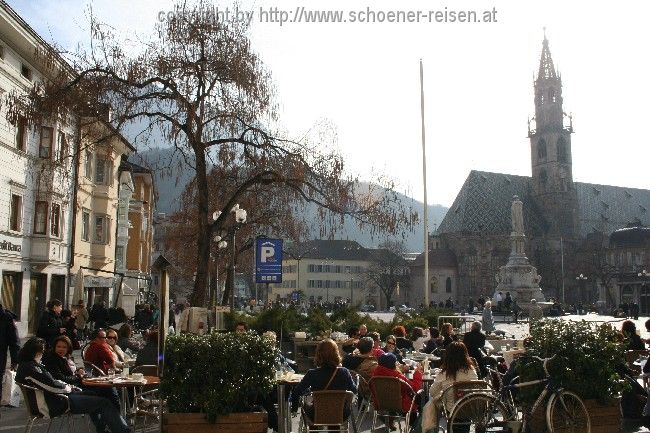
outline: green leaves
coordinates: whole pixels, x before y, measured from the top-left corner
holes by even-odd
[[[625,364],[624,355],[625,345],[619,338],[618,332],[608,324],[600,324],[584,321],[578,322],[558,320],[545,320],[531,328],[532,346],[527,350],[530,354],[542,357],[550,357],[557,353],[556,358],[548,364],[549,371],[559,385],[575,392],[583,398],[604,400],[616,396],[623,390],[624,386],[616,372],[616,367]],[[520,370],[521,380],[530,380],[543,377],[539,369],[526,364]]]
[[[272,342],[251,333],[241,334],[230,333],[224,334],[213,333],[201,336],[190,334],[184,334],[168,337],[166,344],[164,372],[160,388],[163,395],[167,400],[170,412],[181,413],[185,412],[206,413],[210,421],[214,422],[218,415],[239,412],[251,411],[259,397],[265,396],[272,390],[274,382],[274,369],[276,357],[278,353]]]

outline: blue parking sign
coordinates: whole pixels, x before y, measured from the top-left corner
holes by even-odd
[[[256,240],[256,283],[282,283],[282,245],[283,241],[280,239],[272,239],[262,238]]]

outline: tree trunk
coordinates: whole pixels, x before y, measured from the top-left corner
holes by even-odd
[[[210,214],[209,209],[209,194],[207,176],[207,171],[205,152],[201,149],[195,150],[196,162],[197,208],[198,231],[197,242],[197,262],[196,274],[191,302],[193,306],[203,307],[206,303],[207,282],[207,278],[209,266],[210,244],[212,238],[211,227],[209,219]]]

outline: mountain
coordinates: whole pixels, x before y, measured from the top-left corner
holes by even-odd
[[[154,176],[154,184],[158,198],[156,206],[156,212],[173,213],[179,210],[180,204],[178,200],[184,188],[193,177],[193,171],[180,159],[181,155],[170,148],[158,148],[140,152],[129,158],[134,162],[152,169]],[[369,228],[359,228],[350,218],[346,217],[342,228],[335,233],[334,238],[344,240],[354,240],[366,247],[376,247],[388,238],[384,235],[373,235]],[[414,252],[423,252],[423,224],[419,224],[411,231],[402,234],[407,251]],[[433,232],[443,219],[448,209],[441,205],[429,205],[429,231]],[[397,199],[404,208],[417,212],[422,217],[424,208],[423,203],[404,194],[397,193]],[[305,209],[307,220],[315,219],[317,214],[317,206],[312,204]],[[318,230],[313,227],[312,232],[317,236]]]

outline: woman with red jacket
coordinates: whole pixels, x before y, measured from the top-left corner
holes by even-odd
[[[409,379],[397,369],[397,359],[395,355],[391,353],[386,353],[378,358],[378,365],[372,373],[372,377],[379,376],[397,377],[409,384],[414,392],[419,391],[422,387],[422,372],[419,364],[413,375],[413,379]],[[402,399],[402,407],[405,412],[407,412],[411,406],[413,398],[408,388],[402,383],[401,395]],[[417,400],[414,409],[417,409]]]

